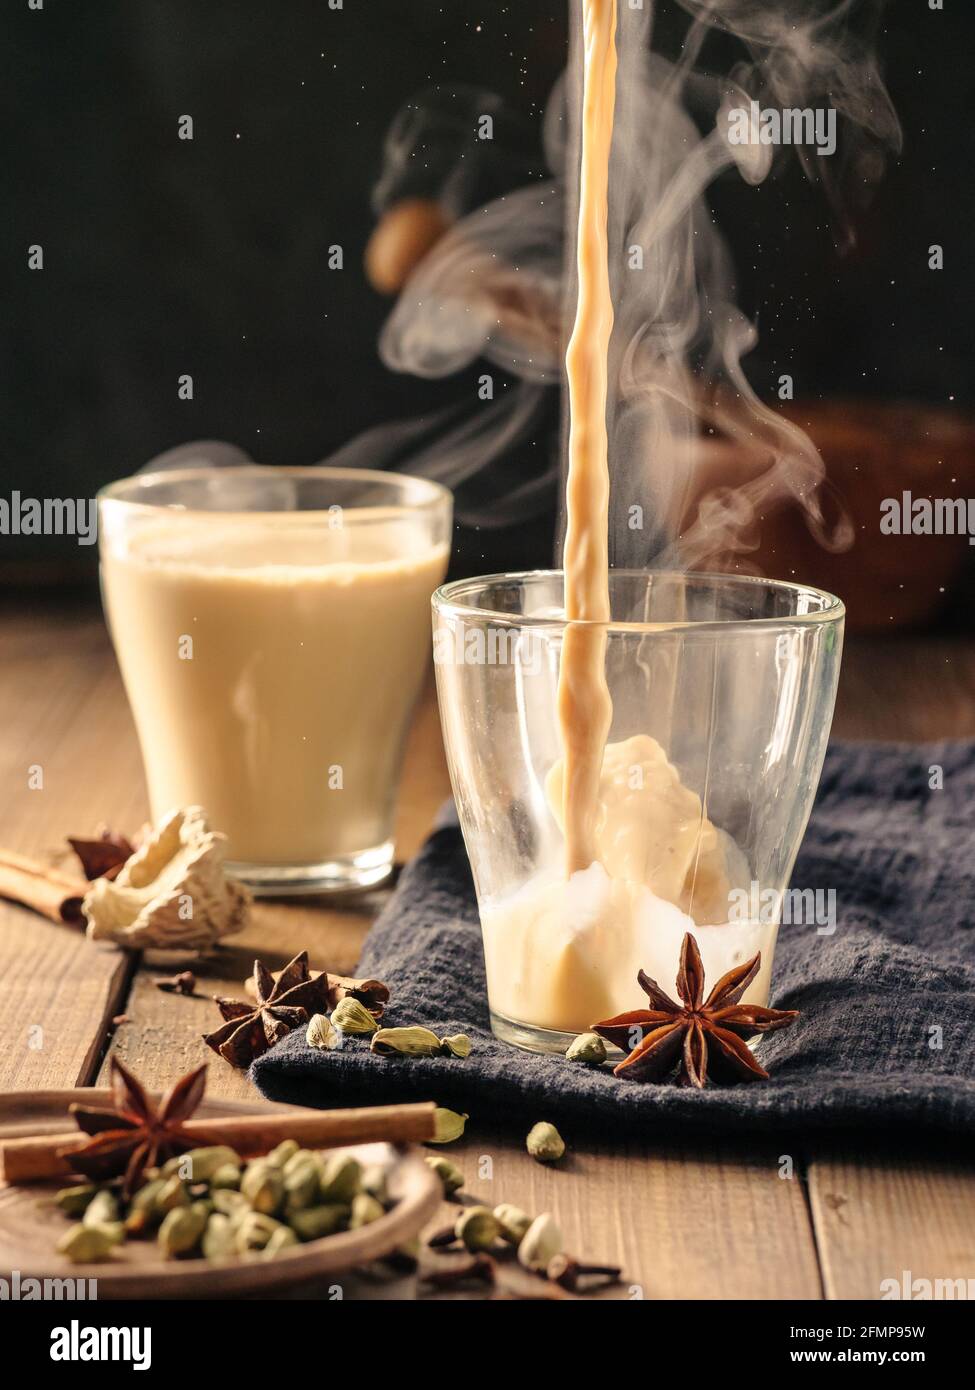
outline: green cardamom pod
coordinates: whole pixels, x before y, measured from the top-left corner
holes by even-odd
[[[98,1190],[94,1184],[84,1184],[61,1189],[55,1196],[55,1205],[68,1216],[81,1217]]]
[[[240,1159],[233,1149],[223,1145],[197,1148],[169,1160],[163,1167],[164,1176],[177,1175],[183,1182],[194,1183],[209,1181],[217,1170],[228,1164],[240,1168]]]
[[[164,1214],[173,1209],[190,1205],[190,1197],[182,1181],[176,1175],[164,1179],[154,1201],[154,1211],[159,1214]]]
[[[446,1157],[439,1155],[427,1155],[424,1159],[441,1180],[445,1196],[450,1196],[464,1186],[465,1179],[461,1170]]]
[[[578,1035],[570,1045],[565,1054],[567,1060],[592,1066],[600,1065],[607,1060],[607,1051],[604,1041],[598,1034],[587,1032]]]
[[[236,1255],[235,1226],[228,1216],[215,1211],[208,1219],[201,1246],[203,1256],[207,1259],[214,1260]]]
[[[449,1055],[462,1059],[468,1057],[472,1049],[472,1041],[468,1035],[460,1033],[453,1035],[448,1035],[440,1040],[440,1046],[442,1054]]]
[[[555,1127],[548,1122],[539,1122],[532,1127],[526,1139],[527,1152],[539,1162],[554,1162],[561,1158],[565,1152],[565,1144]]]
[[[492,1210],[485,1206],[474,1206],[465,1209],[458,1218],[455,1227],[455,1236],[461,1240],[467,1250],[473,1253],[488,1250],[495,1242],[501,1234],[500,1223]]]
[[[354,1230],[375,1222],[385,1215],[384,1208],[376,1198],[366,1193],[359,1193],[353,1198],[349,1223],[349,1229]]]
[[[83,1225],[100,1225],[117,1222],[119,1218],[119,1205],[115,1196],[109,1191],[104,1189],[97,1192],[86,1208],[82,1219]]]
[[[282,1171],[285,1178],[295,1171],[305,1168],[310,1163],[316,1165],[320,1170],[321,1166],[321,1156],[315,1151],[303,1148],[298,1148],[285,1163]]]
[[[319,1200],[323,1203],[350,1203],[360,1188],[361,1164],[349,1154],[337,1153],[327,1157],[322,1167],[319,1194]]]
[[[423,1027],[414,1027],[382,1028],[375,1032],[371,1040],[371,1050],[379,1055],[388,1056],[398,1055],[411,1056],[435,1056],[441,1053],[441,1043],[435,1033]]]
[[[284,1180],[281,1171],[262,1160],[249,1164],[242,1178],[240,1190],[250,1203],[254,1211],[266,1215],[274,1215],[281,1208],[284,1198]]]
[[[310,1019],[306,1032],[306,1041],[310,1046],[323,1050],[335,1050],[340,1046],[341,1038],[338,1029],[325,1014],[316,1014]]]
[[[199,1243],[208,1224],[208,1215],[204,1207],[194,1204],[190,1206],[175,1208],[167,1213],[159,1229],[157,1240],[161,1250],[167,1258],[190,1253]]]
[[[453,1142],[464,1135],[466,1121],[469,1117],[466,1113],[462,1114],[440,1107],[436,1107],[434,1119],[435,1127],[435,1136],[425,1142],[436,1144],[445,1144]]]
[[[79,1223],[72,1226],[62,1235],[57,1244],[57,1250],[73,1263],[96,1263],[108,1259],[116,1243],[101,1226],[87,1226]]]
[[[501,1204],[494,1208],[494,1213],[500,1225],[502,1238],[510,1244],[518,1246],[532,1223],[532,1218],[521,1209],[511,1204]]]
[[[236,1225],[234,1238],[237,1254],[246,1254],[264,1249],[276,1231],[282,1228],[282,1223],[265,1214],[252,1211],[244,1215]]]
[[[302,1241],[308,1241],[331,1235],[341,1229],[346,1225],[350,1215],[350,1205],[343,1203],[331,1203],[308,1208],[292,1213],[288,1220],[292,1229]]]
[[[97,1224],[97,1229],[101,1230],[114,1245],[122,1244],[126,1239],[127,1233],[124,1221],[119,1220]]]
[[[235,1164],[228,1163],[218,1167],[213,1173],[210,1179],[210,1191],[239,1189],[242,1176],[240,1167]]]
[[[321,1173],[318,1163],[310,1156],[304,1163],[285,1172],[284,1177],[285,1199],[285,1209],[288,1213],[308,1207],[318,1202]]]
[[[332,1025],[345,1033],[356,1035],[368,1035],[376,1032],[379,1026],[374,1017],[359,1000],[347,995],[340,1000],[332,1012],[331,1019]]]
[[[299,1240],[294,1231],[289,1226],[282,1226],[273,1233],[261,1252],[260,1259],[273,1259],[281,1250],[299,1245]]]
[[[262,1161],[274,1167],[283,1169],[292,1158],[299,1152],[300,1146],[296,1140],[290,1138],[282,1141],[266,1155]]]
[[[224,1215],[232,1219],[238,1218],[251,1211],[249,1200],[239,1191],[234,1189],[216,1189],[211,1191],[215,1213]]]
[[[157,1199],[165,1185],[166,1179],[158,1178],[147,1183],[133,1194],[125,1221],[126,1232],[131,1235],[140,1236],[159,1223],[163,1214],[157,1209]]]
[[[546,1269],[550,1260],[562,1252],[563,1240],[561,1230],[551,1213],[543,1213],[532,1222],[518,1246],[518,1259],[522,1266],[530,1270],[537,1271]]]

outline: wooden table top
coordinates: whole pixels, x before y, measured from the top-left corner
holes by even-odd
[[[472,1118],[466,1138],[449,1153],[467,1173],[467,1193],[489,1205],[502,1201],[557,1214],[570,1249],[590,1259],[622,1264],[626,1281],[617,1296],[646,1298],[877,1299],[883,1278],[975,1279],[975,1160],[971,1144],[901,1139],[877,1142],[816,1136],[706,1143],[657,1134],[613,1148],[567,1136],[571,1155],[555,1172],[526,1158],[522,1133],[503,1133]],[[128,831],[144,823],[146,800],[135,734],[101,617],[91,605],[7,600],[0,612],[0,845],[52,862],[64,857],[63,837],[90,832],[100,821]],[[199,1039],[217,1018],[210,999],[164,995],[153,986],[153,974],[119,952],[13,905],[0,903],[0,1090],[66,1087],[104,1082],[108,1057],[116,1052],[150,1084],[162,1086],[204,1059],[211,1062],[209,1092],[229,1098],[254,1095],[247,1078],[220,1064]],[[918,739],[975,736],[975,653],[971,644],[947,637],[862,639],[848,643],[834,732],[841,737]],[[238,995],[256,953],[276,967],[307,946],[314,966],[352,972],[365,934],[385,895],[378,892],[337,909],[317,900],[257,904],[249,929],[199,974],[203,992]],[[399,803],[396,850],[401,861],[415,852],[448,788],[432,683],[416,712]]]

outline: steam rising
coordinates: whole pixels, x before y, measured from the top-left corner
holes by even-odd
[[[757,339],[754,328],[736,306],[730,256],[703,197],[710,182],[729,167],[754,184],[769,175],[771,146],[731,144],[727,113],[756,99],[765,107],[834,107],[842,135],[836,156],[824,158],[808,147],[794,147],[808,176],[826,190],[842,245],[853,235],[841,212],[844,181],[867,184],[882,173],[885,151],[899,149],[899,126],[870,47],[880,4],[811,0],[696,0],[678,0],[692,18],[681,53],[673,63],[651,52],[653,6],[620,6],[617,108],[611,167],[609,247],[616,324],[610,356],[609,453],[612,481],[610,556],[616,566],[746,564],[742,556],[757,544],[756,526],[769,509],[795,498],[822,544],[843,549],[853,538],[845,518],[828,526],[820,503],[824,463],[807,435],[757,399],[740,364]],[[405,454],[404,464],[456,488],[532,431],[543,389],[561,381],[564,340],[572,306],[563,281],[574,259],[566,234],[575,181],[580,71],[578,50],[550,100],[542,134],[552,181],[530,183],[462,217],[409,279],[381,336],[380,355],[392,369],[425,377],[448,376],[483,358],[519,378],[521,386],[459,418],[454,411],[432,424],[433,438]],[[381,464],[405,442],[401,426],[385,426],[348,445],[337,460]],[[700,59],[712,28],[738,38],[744,55],[725,77],[702,71]],[[519,515],[527,497],[551,483],[543,477],[478,520],[501,525]],[[394,148],[400,160],[412,126],[401,122]],[[726,465],[733,456],[739,475],[729,482]],[[573,34],[581,28],[573,0]],[[429,134],[429,119],[411,125]]]

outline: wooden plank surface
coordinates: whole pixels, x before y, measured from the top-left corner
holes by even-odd
[[[868,1152],[826,1154],[809,1166],[809,1191],[827,1298],[878,1299],[885,1291],[884,1280],[909,1289],[915,1279],[932,1281],[965,1280],[965,1292],[946,1296],[968,1298],[975,1289],[975,1173],[971,1150],[946,1155],[932,1152],[933,1145],[892,1156]]]
[[[893,637],[859,637],[846,640],[832,735],[839,738],[908,741],[975,737],[975,644],[968,638],[906,635]]]
[[[567,1249],[590,1262],[622,1267],[623,1283],[606,1296],[624,1299],[818,1299],[823,1295],[803,1182],[778,1177],[778,1149],[771,1142],[749,1145],[726,1142],[680,1147],[663,1143],[598,1145],[561,1127],[569,1151],[557,1165],[542,1165],[526,1157],[523,1135],[478,1131],[476,1124],[446,1152],[465,1174],[464,1199],[491,1206],[507,1201],[532,1214],[550,1210],[560,1223]],[[457,1209],[445,1203],[442,1214],[445,1222]]]
[[[964,1277],[971,1261],[975,1185],[969,1163],[916,1156],[849,1160],[816,1148],[807,1179],[782,1180],[773,1148],[759,1145],[677,1149],[652,1141],[613,1152],[570,1137],[572,1158],[552,1171],[526,1157],[519,1134],[475,1130],[451,1153],[468,1173],[467,1200],[511,1201],[532,1211],[554,1211],[575,1253],[624,1266],[626,1283],[614,1296],[767,1298],[872,1297],[887,1265],[937,1277]],[[145,819],[145,798],[134,732],[100,617],[91,607],[49,607],[33,612],[7,604],[0,614],[0,844],[39,857],[58,858],[64,833],[90,831],[100,820],[130,830]],[[217,1018],[210,999],[163,995],[152,983],[157,972],[147,963],[133,975],[124,955],[10,905],[0,904],[0,1088],[75,1085],[103,1077],[108,1049],[116,1048],[151,1083],[162,1084],[208,1055],[199,1038]],[[930,738],[975,735],[975,656],[970,645],[945,639],[856,641],[848,645],[834,731],[843,737]],[[315,966],[351,971],[365,933],[385,894],[378,892],[332,906],[313,900],[258,904],[248,930],[199,971],[201,994],[240,993],[255,953],[277,966],[300,948],[309,947]],[[448,787],[432,690],[428,686],[411,738],[397,822],[398,858],[414,853]],[[211,1067],[212,1093],[233,1098],[253,1094],[246,1080],[226,1067]],[[30,768],[43,770],[43,788],[29,789]],[[113,1029],[107,1021],[123,1010],[128,1019]]]

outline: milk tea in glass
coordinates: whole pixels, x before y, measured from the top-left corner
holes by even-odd
[[[382,880],[392,867],[394,804],[405,736],[429,657],[429,601],[447,568],[452,507],[450,495],[437,484],[401,475],[325,468],[282,469],[246,466],[190,469],[136,476],[111,485],[99,497],[101,579],[105,610],[140,740],[154,820],[176,806],[202,805],[214,829],[226,833],[232,872],[266,893],[365,887]]]

